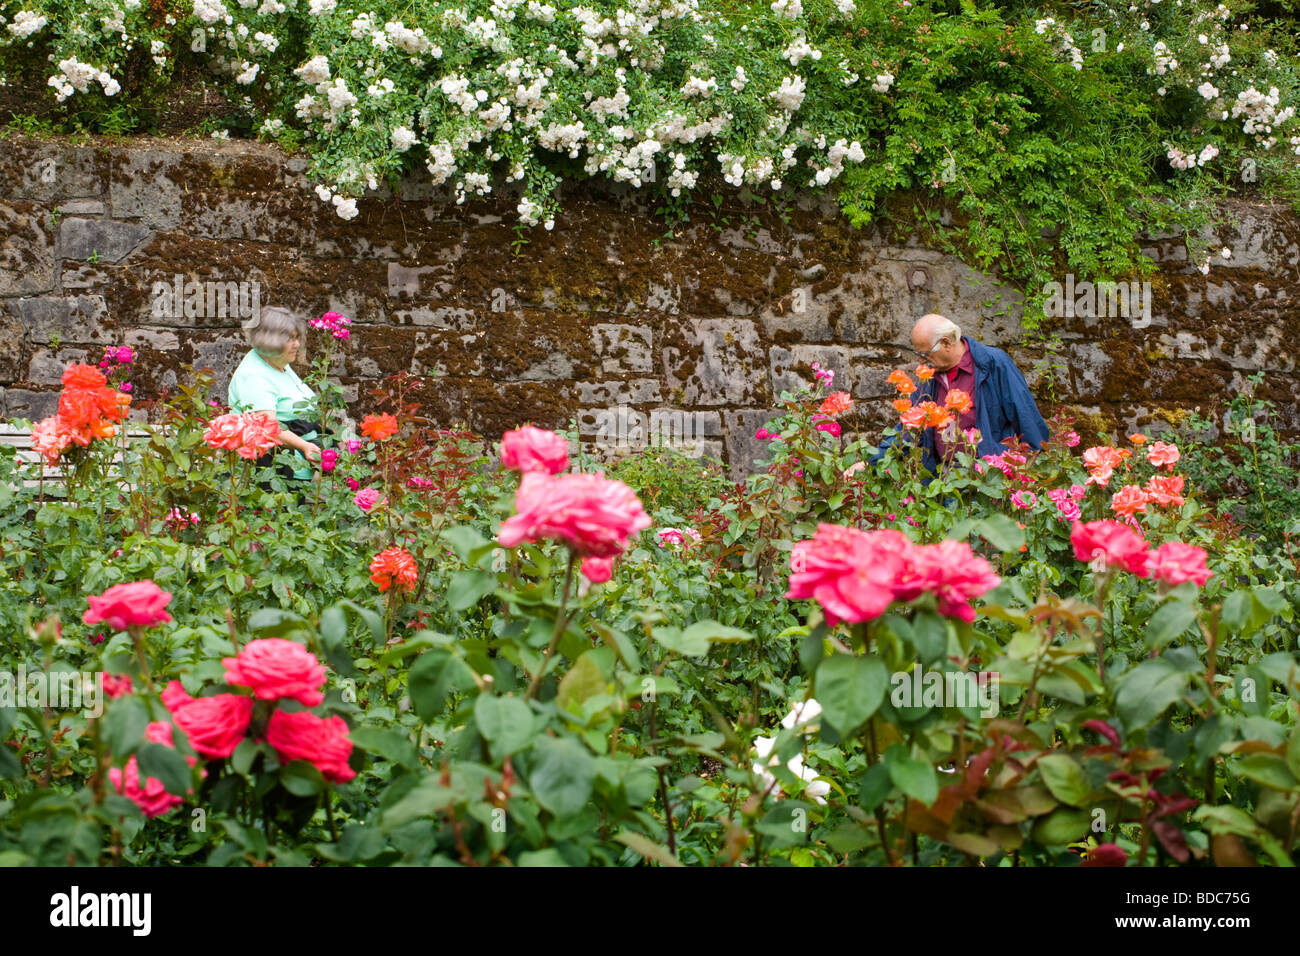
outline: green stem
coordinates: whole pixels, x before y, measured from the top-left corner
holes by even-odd
[[[571,551],[569,557],[560,605],[557,612],[554,630],[543,660],[532,678],[526,694],[526,699],[535,699],[548,664],[555,654],[559,639],[568,621],[566,611],[574,570],[577,560],[576,554]]]

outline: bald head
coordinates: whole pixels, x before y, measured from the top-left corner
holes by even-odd
[[[939,313],[930,313],[921,317],[914,326],[911,335],[913,349],[931,365],[941,371],[951,368],[960,361],[965,350],[960,328],[948,318]]]

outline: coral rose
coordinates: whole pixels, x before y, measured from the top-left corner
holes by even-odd
[[[563,437],[553,432],[528,425],[505,432],[502,438],[500,455],[502,466],[510,470],[522,473],[537,472],[554,475],[564,471],[568,466],[568,443]]]
[[[236,694],[222,694],[198,698],[191,697],[180,682],[173,680],[162,693],[162,701],[171,713],[175,723],[185,734],[191,746],[198,754],[210,758],[229,757],[246,735],[251,719],[254,703],[251,698]]]
[[[226,682],[235,685],[249,687],[258,699],[293,698],[307,706],[317,706],[325,699],[320,690],[326,680],[326,671],[313,654],[304,647],[290,640],[279,638],[264,638],[251,641],[242,648],[236,657],[223,659],[222,664],[227,669]]]
[[[211,447],[221,450],[237,451],[244,444],[244,437],[245,419],[241,414],[231,413],[215,417],[209,424],[204,434],[204,441]]]
[[[41,455],[49,465],[55,465],[64,451],[73,443],[72,438],[56,415],[39,422],[33,426],[31,434],[32,449]]]
[[[369,566],[371,579],[376,583],[381,591],[386,591],[395,586],[402,591],[410,592],[415,589],[418,579],[418,570],[416,560],[406,549],[399,547],[391,547],[377,554]]]
[[[1183,476],[1153,476],[1148,481],[1145,491],[1150,502],[1164,506],[1182,506],[1185,502],[1183,495],[1184,480]]]
[[[102,372],[91,365],[83,363],[75,363],[68,366],[63,373],[61,380],[64,387],[71,390],[97,390],[107,386],[107,379]]]
[[[497,540],[503,547],[512,548],[525,541],[534,542],[546,539],[561,539],[583,557],[613,557],[621,553],[630,537],[650,525],[651,521],[633,490],[620,481],[605,478],[601,473],[585,473],[551,476],[529,471],[524,474],[516,494],[516,513],[502,524]]]
[[[317,767],[325,778],[337,783],[345,783],[357,775],[347,764],[353,748],[347,725],[339,716],[322,718],[305,711],[292,713],[276,710],[272,715],[268,725],[266,739],[274,749],[282,762],[287,763],[296,760],[305,760]]]
[[[103,622],[115,630],[122,631],[134,627],[150,627],[173,620],[165,609],[172,598],[172,593],[163,591],[150,580],[113,585],[100,595],[87,597],[90,609],[83,614],[83,622],[88,625]]]
[[[847,411],[851,408],[852,402],[847,392],[839,391],[830,394],[824,399],[819,408],[820,413],[831,416],[837,415]]]
[[[958,414],[964,414],[973,408],[973,402],[969,394],[963,390],[954,388],[948,391],[945,401],[945,407],[950,410]]]
[[[243,426],[241,443],[235,450],[239,456],[249,460],[255,460],[273,448],[282,444],[280,436],[281,427],[276,417],[268,413],[248,412],[241,415]]]
[[[1112,495],[1111,508],[1118,516],[1131,518],[1138,513],[1145,513],[1148,500],[1146,492],[1141,488],[1135,485],[1128,485]]]
[[[1147,451],[1147,460],[1156,467],[1167,467],[1171,468],[1180,460],[1180,453],[1176,445],[1166,443],[1162,441],[1155,441]]]

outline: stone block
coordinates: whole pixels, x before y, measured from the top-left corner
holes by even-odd
[[[143,225],[109,220],[70,217],[60,221],[57,253],[60,258],[116,263],[123,259],[152,235],[152,230]]]
[[[27,381],[35,385],[60,386],[63,373],[69,362],[90,362],[90,353],[84,349],[60,349],[57,353],[48,349],[37,349],[32,355],[28,364]],[[100,356],[96,354],[94,361],[98,361]]]
[[[766,375],[766,358],[753,321],[734,319],[703,319],[682,327],[684,347],[668,346],[661,351],[665,378],[670,389],[679,389],[683,405],[738,405],[749,404],[762,397]]]
[[[776,410],[758,409],[728,410],[722,413],[726,427],[725,443],[729,468],[732,477],[738,480],[761,469],[756,462],[769,456],[770,443],[754,438],[756,431],[767,424],[779,414]]]
[[[49,417],[57,413],[60,390],[37,391],[25,389],[7,388],[4,392],[6,417],[10,419],[21,418],[35,422]]]
[[[29,203],[8,203],[0,200],[0,296],[29,295],[52,291],[55,287],[55,270],[53,246],[46,228],[43,210]]]
[[[113,154],[109,175],[109,203],[113,217],[121,219],[138,219],[149,229],[166,230],[173,229],[181,222],[183,196],[180,169],[184,153],[136,149]]]
[[[108,344],[114,341],[116,335],[104,325],[108,315],[104,296],[47,296],[22,299],[19,303],[20,316],[31,342],[47,344],[57,339],[65,343],[81,343]]]
[[[601,367],[605,374],[612,375],[644,373],[652,371],[653,361],[653,332],[651,327],[604,323],[592,327],[595,351],[601,360]]]

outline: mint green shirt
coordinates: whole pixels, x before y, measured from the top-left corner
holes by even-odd
[[[244,358],[233,374],[228,389],[228,400],[232,411],[241,412],[273,410],[282,425],[294,418],[315,419],[318,414],[315,394],[298,376],[290,365],[280,371],[264,359],[254,348]],[[310,479],[314,474],[313,469],[309,466],[294,471],[295,478]],[[318,437],[315,431],[301,437],[312,442]]]

